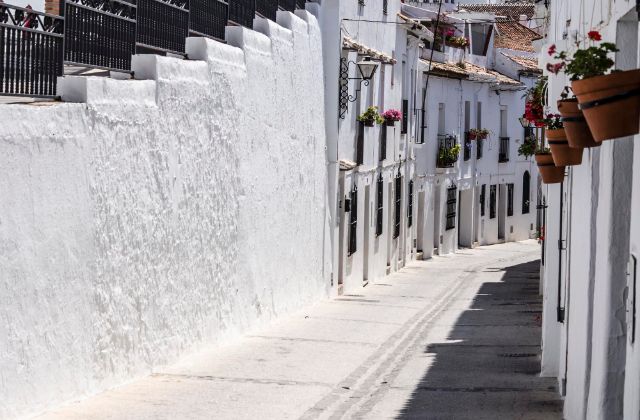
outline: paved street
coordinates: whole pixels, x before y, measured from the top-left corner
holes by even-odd
[[[411,263],[405,269],[363,289],[361,293],[325,301],[282,319],[265,329],[253,333],[229,345],[193,356],[150,377],[44,415],[38,419],[225,419],[355,418],[484,419],[561,419],[561,406],[554,379],[538,378],[539,363],[541,299],[538,295],[538,245],[532,241],[462,250],[455,255]]]

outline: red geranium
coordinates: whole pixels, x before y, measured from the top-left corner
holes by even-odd
[[[602,38],[601,34],[597,31],[593,30],[591,31],[589,31],[587,35],[590,40],[596,41],[600,41]]]
[[[557,45],[553,44],[549,47],[548,51],[548,55],[551,56],[556,53],[556,46]]]

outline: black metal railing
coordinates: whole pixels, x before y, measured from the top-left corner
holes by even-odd
[[[227,25],[228,17],[228,1],[216,0],[190,0],[190,16],[189,31],[190,35],[201,36],[205,36],[220,40],[225,40],[225,29]]]
[[[256,5],[255,0],[229,0],[229,11],[228,20],[233,23],[249,28],[253,28],[253,22],[255,15],[255,11]]]
[[[278,7],[278,0],[255,0],[255,5],[256,13],[264,17],[275,21],[277,13]]]
[[[188,0],[137,0],[137,30],[136,41],[137,51],[142,52],[156,51],[164,52],[185,53],[185,42],[189,29],[189,7]]]
[[[281,9],[288,11],[294,11],[296,7],[296,0],[278,0],[278,4]]]
[[[66,0],[64,4],[64,11],[66,22],[64,30],[65,51],[64,59],[67,64],[79,64],[102,68],[128,71],[131,67],[131,56],[135,54],[136,38],[136,5],[124,1],[116,0],[105,1],[101,0]]]
[[[438,152],[436,164],[437,168],[442,168],[453,167],[457,161],[459,156],[459,145],[457,148],[457,137],[450,135],[438,135]]]
[[[306,0],[296,0],[296,7],[300,9],[305,9]]]
[[[465,132],[464,135],[464,144],[463,157],[464,161],[467,161],[471,159],[471,155],[472,145],[471,140],[469,134],[469,132]]]
[[[63,64],[63,32],[64,18],[34,11],[30,9],[0,3],[0,95],[55,96],[57,77],[62,74]]]
[[[499,150],[498,161],[501,163],[508,162],[509,160],[509,148],[510,138],[508,137],[500,137],[500,145]]]
[[[447,188],[447,202],[446,225],[446,230],[450,230],[455,228],[456,220],[457,187],[456,185],[452,185]]]

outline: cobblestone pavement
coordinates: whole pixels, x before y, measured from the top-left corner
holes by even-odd
[[[462,250],[456,254],[412,263],[399,272],[372,283],[357,293],[322,302],[279,320],[270,326],[222,347],[217,347],[189,357],[148,377],[80,402],[75,402],[44,414],[38,419],[262,419],[370,418],[375,419],[561,419],[562,407],[554,379],[539,378],[541,298],[538,294],[538,246],[533,240]]]

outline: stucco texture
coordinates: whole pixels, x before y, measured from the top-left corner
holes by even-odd
[[[202,39],[187,39],[188,60],[154,56],[134,56],[135,80],[68,77],[60,82],[63,100],[79,102],[43,105],[3,105],[0,114],[0,287],[0,419],[23,415],[108,388],[151,371],[205,345],[223,340],[328,294],[330,267],[324,256],[326,178],[323,81],[320,31],[315,18],[302,10],[297,16],[280,11],[277,24],[257,19],[256,32],[241,28],[228,28],[228,45]]]

